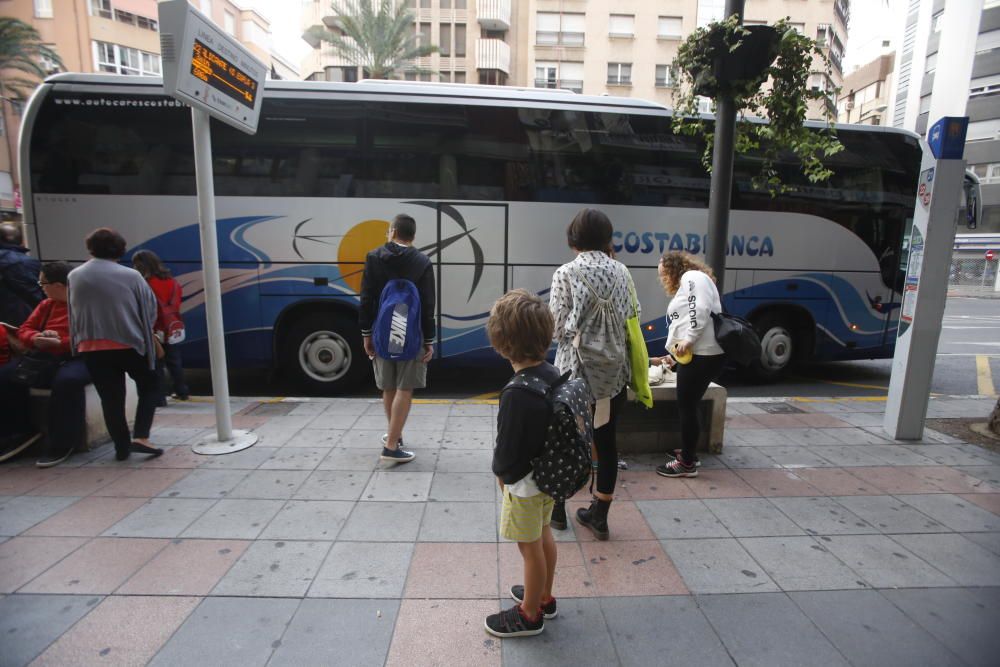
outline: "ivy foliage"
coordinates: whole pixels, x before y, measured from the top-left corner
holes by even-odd
[[[843,150],[833,125],[835,119],[825,92],[808,87],[808,78],[819,63],[829,74],[830,63],[819,42],[797,32],[785,18],[771,26],[777,34],[776,57],[759,76],[740,80],[719,80],[718,58],[740,58],[740,51],[751,32],[735,15],[723,21],[712,23],[693,32],[680,47],[674,65],[679,71],[681,84],[674,92],[674,132],[703,138],[706,143],[701,162],[711,173],[714,138],[714,123],[701,118],[698,112],[699,96],[715,98],[722,94],[732,95],[738,115],[735,136],[735,150],[758,161],[761,169],[752,179],[753,186],[774,196],[795,189],[782,182],[776,164],[783,153],[791,152],[800,161],[803,171],[811,183],[826,182],[834,173],[823,161]],[[804,127],[809,102],[817,100],[824,101],[826,127],[818,130]]]

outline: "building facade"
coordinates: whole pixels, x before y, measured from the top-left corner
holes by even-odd
[[[891,116],[888,110],[892,90],[895,53],[888,53],[860,67],[845,77],[837,101],[837,121],[843,123],[885,126],[890,124]]]

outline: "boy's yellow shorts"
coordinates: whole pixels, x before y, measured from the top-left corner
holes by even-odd
[[[541,538],[543,527],[550,524],[554,503],[552,497],[544,493],[540,493],[534,496],[526,498],[512,495],[508,490],[504,489],[500,520],[500,535],[506,539],[521,543],[528,543],[536,541]]]

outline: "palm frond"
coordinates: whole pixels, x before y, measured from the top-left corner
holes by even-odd
[[[5,87],[20,97],[25,97],[48,73],[42,66],[42,61],[46,60],[62,68],[62,61],[56,51],[41,41],[41,35],[30,25],[12,17],[0,17],[0,79]]]

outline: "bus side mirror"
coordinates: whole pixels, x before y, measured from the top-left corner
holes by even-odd
[[[977,229],[981,221],[982,213],[981,201],[982,203],[981,186],[978,177],[972,171],[967,171],[964,178],[963,185],[963,200],[962,204],[965,214],[965,220],[967,228],[971,230]]]

